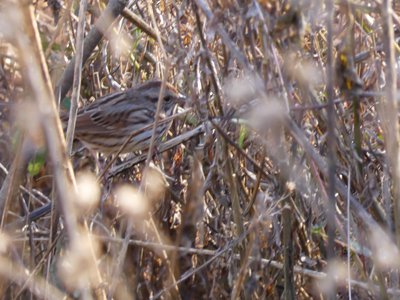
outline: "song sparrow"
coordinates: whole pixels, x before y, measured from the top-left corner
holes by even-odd
[[[81,141],[85,146],[92,150],[108,154],[117,152],[132,133],[137,132],[130,140],[121,153],[124,153],[148,149],[153,130],[153,126],[148,126],[154,123],[158,100],[161,88],[161,81],[149,81],[125,91],[113,93],[100,98],[87,106],[79,109],[76,122],[75,137]],[[172,115],[177,104],[182,102],[184,98],[172,85],[167,84],[163,98],[163,104],[160,116],[160,123],[157,128],[156,133],[156,139],[161,139],[168,130],[172,122],[162,122],[162,119]],[[140,130],[146,127],[148,129]]]

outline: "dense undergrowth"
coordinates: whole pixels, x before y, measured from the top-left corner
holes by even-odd
[[[125,1],[89,1],[84,15],[78,15],[82,1],[37,1],[33,3],[5,0],[0,3],[0,194],[1,224],[0,289],[4,299],[35,297],[53,299],[66,296],[87,299],[146,299],[150,298],[185,299],[328,299],[382,299],[399,297],[400,181],[397,80],[400,20],[397,1],[389,8],[377,1],[278,1],[202,1],[130,1],[122,12]],[[103,95],[159,77],[174,85],[187,99],[163,143],[148,152],[120,156],[110,164],[111,158],[103,154],[91,153],[75,140],[73,155],[68,157],[57,111],[67,112],[77,85],[72,81],[74,57],[82,63],[79,105],[84,105]],[[50,214],[38,214],[38,209],[54,202]],[[79,19],[84,25],[84,35],[78,35]],[[84,41],[86,49],[80,56],[79,41]],[[104,18],[105,11],[113,12]]]

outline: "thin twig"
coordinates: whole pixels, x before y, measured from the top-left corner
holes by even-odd
[[[95,25],[90,31],[86,37],[84,43],[84,48],[82,58],[82,63],[84,64],[90,56],[94,49],[98,44],[107,30],[121,13],[129,0],[110,0],[106,8],[100,17],[97,21]],[[72,58],[65,70],[59,83],[57,89],[57,95],[61,100],[65,97],[72,85],[74,73],[75,58]]]
[[[336,210],[335,212],[336,200],[335,193],[336,187],[335,189],[336,165],[336,137],[335,133],[336,127],[336,114],[334,104],[334,56],[333,51],[334,47],[333,42],[334,38],[333,34],[334,4],[334,0],[326,0],[327,48],[326,76],[327,80],[327,96],[329,104],[327,110],[327,122],[328,156],[328,209],[327,213],[328,229],[328,259],[333,260],[335,257],[334,245],[335,233],[336,233],[335,218]],[[333,289],[328,296],[331,300],[336,293],[336,289]]]
[[[84,41],[85,17],[86,12],[87,8],[87,0],[81,0],[80,4],[79,15],[79,19],[77,27],[76,54],[75,58],[74,71],[73,86],[71,99],[71,103],[66,136],[67,147],[67,151],[71,156],[72,154],[75,127],[77,117],[78,105],[78,101],[80,94],[81,85],[82,69],[83,42]]]

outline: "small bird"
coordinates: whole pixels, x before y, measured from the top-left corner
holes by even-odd
[[[158,80],[152,80],[124,91],[110,94],[100,98],[85,107],[78,110],[76,123],[75,136],[78,139],[88,148],[93,151],[109,154],[117,152],[129,137],[135,132],[137,132],[129,141],[121,153],[125,153],[143,150],[149,147],[150,140],[152,135],[157,105],[161,89],[162,82]],[[160,112],[160,122],[156,130],[156,139],[159,141],[166,133],[172,124],[172,120],[168,122],[162,122],[163,119],[172,115],[177,105],[184,103],[185,97],[179,93],[173,86],[167,83],[163,97],[163,101],[162,108]],[[64,122],[66,125],[66,117],[62,116]]]
[[[77,115],[75,137],[81,141],[86,147],[93,151],[108,154],[116,153],[129,137],[136,132],[121,153],[125,153],[143,150],[146,150],[149,146],[153,130],[153,125],[162,83],[160,80],[152,80],[124,91],[110,94],[100,98],[88,105],[79,109]],[[171,85],[167,83],[163,97],[163,104],[160,113],[160,122],[156,131],[156,138],[158,141],[167,133],[173,121],[162,122],[162,120],[172,115],[177,105],[185,103],[185,97],[181,94]],[[52,203],[48,203],[30,213],[28,217],[29,222],[36,220],[51,211]],[[60,114],[65,128],[67,126],[68,114]]]

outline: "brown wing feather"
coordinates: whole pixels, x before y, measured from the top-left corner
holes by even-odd
[[[80,133],[85,134],[89,132],[99,132],[108,133],[128,126],[129,121],[127,117],[128,112],[127,105],[129,105],[126,98],[126,93],[120,92],[119,93],[115,93],[99,99],[81,110],[78,113],[76,125],[76,132],[79,136]],[[127,101],[126,105],[117,105],[121,101]]]

